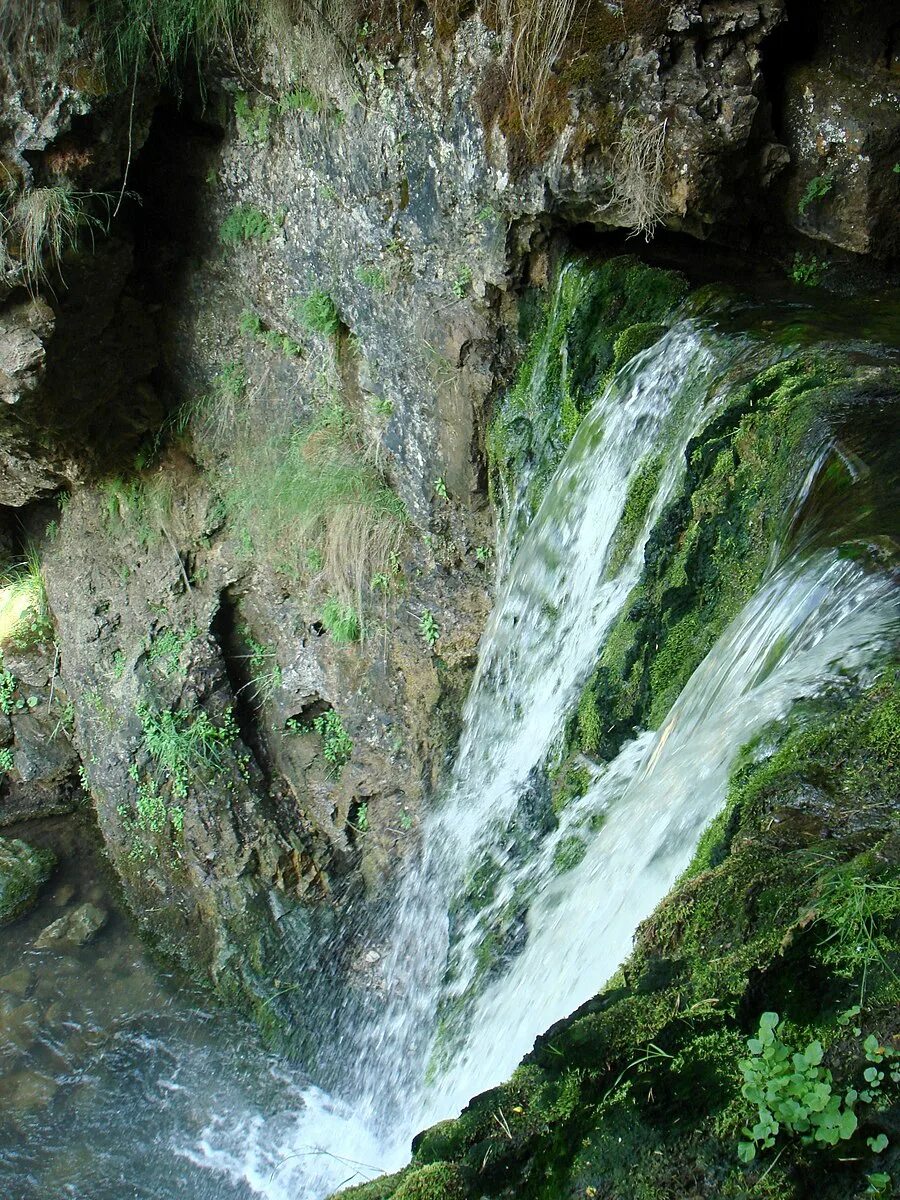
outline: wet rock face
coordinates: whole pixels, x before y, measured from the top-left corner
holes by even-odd
[[[0,926],[6,925],[27,911],[35,903],[41,886],[49,879],[55,864],[55,857],[51,851],[35,849],[19,839],[0,838]]]
[[[900,84],[895,6],[877,2],[856,8],[830,1],[815,10],[815,24],[801,6],[788,9],[788,24],[781,35],[797,61],[788,63],[781,81],[781,134],[791,154],[791,170],[786,178],[785,215],[789,223],[808,236],[856,253],[884,259],[896,254],[900,245],[900,174],[894,169],[900,157]]]

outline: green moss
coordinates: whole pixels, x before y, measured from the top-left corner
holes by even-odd
[[[445,1163],[433,1163],[413,1171],[405,1177],[393,1195],[395,1200],[463,1200],[467,1193],[459,1167]]]
[[[685,280],[673,272],[651,268],[628,256],[611,260],[598,267],[574,261],[564,268],[541,319],[535,320],[529,309],[527,327],[531,330],[529,346],[515,384],[503,400],[491,423],[487,441],[491,491],[496,503],[514,490],[518,476],[527,473],[529,508],[535,511],[550,477],[586,413],[614,370],[661,334],[688,290]]]
[[[34,848],[19,839],[0,838],[0,926],[8,924],[29,910],[36,901],[41,886],[48,880],[56,865],[56,857],[51,850]]]
[[[728,624],[755,591],[770,559],[772,546],[784,540],[794,501],[810,460],[810,445],[821,444],[828,428],[844,420],[852,399],[880,386],[871,373],[836,355],[803,353],[754,371],[732,385],[727,404],[687,446],[687,469],[680,493],[667,505],[647,540],[641,578],[610,632],[597,667],[580,701],[575,740],[583,751],[608,759],[637,728],[658,727],[687,680]],[[661,457],[646,458],[633,478],[610,552],[610,570],[618,570],[633,546],[654,496],[662,465]],[[590,717],[587,739],[582,734],[582,713]]]
[[[573,869],[580,864],[587,852],[588,847],[586,842],[576,835],[571,835],[562,839],[555,849],[553,857],[553,865],[556,873],[563,873]]]
[[[624,508],[610,546],[608,572],[610,576],[617,574],[624,565],[638,537],[655,496],[664,463],[663,454],[645,456],[628,486]]]

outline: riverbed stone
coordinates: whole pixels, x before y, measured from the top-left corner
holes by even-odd
[[[36,901],[40,888],[49,878],[56,864],[55,855],[49,849],[37,849],[18,839],[0,838],[0,926],[6,925],[29,910]]]
[[[24,965],[17,968],[0,978],[0,990],[16,997],[24,997],[28,992],[33,980],[32,972]]]
[[[108,920],[108,912],[89,902],[81,905],[58,919],[45,928],[34,943],[37,949],[62,949],[84,946],[93,940]]]

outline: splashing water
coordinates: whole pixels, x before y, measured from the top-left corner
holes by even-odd
[[[824,552],[778,569],[734,621],[692,677],[658,733],[643,733],[623,748],[551,834],[531,828],[529,854],[510,836],[511,823],[523,813],[534,773],[545,763],[613,622],[639,577],[647,537],[678,484],[688,440],[717,409],[729,366],[759,350],[682,323],[620,373],[584,420],[508,566],[507,577],[484,636],[455,769],[445,795],[424,826],[422,857],[407,870],[396,908],[382,1002],[351,1043],[335,1048],[344,1063],[339,1100],[308,1091],[291,1152],[311,1158],[286,1160],[262,1195],[317,1198],[348,1181],[358,1182],[408,1162],[410,1138],[421,1128],[459,1112],[471,1096],[506,1079],[538,1034],[599,990],[627,954],[633,933],[689,863],[700,834],[723,802],[729,767],[740,746],[800,697],[816,692],[837,670],[863,666],[896,620],[894,592],[886,577]],[[487,919],[511,903],[523,885],[531,898],[522,949],[503,974],[477,991],[478,953]],[[662,450],[666,461],[641,531],[620,569],[610,571],[611,549],[631,481],[648,453]],[[499,882],[488,911],[452,920],[453,897],[486,854],[499,869]],[[580,865],[560,876],[553,857],[563,839],[592,828],[601,812],[606,818]],[[439,1012],[476,992],[442,1047]],[[510,528],[521,528],[521,514],[512,513]]]

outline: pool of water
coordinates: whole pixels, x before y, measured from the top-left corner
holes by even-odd
[[[239,1200],[260,1195],[287,1195],[293,1166],[278,1147],[297,1149],[293,1134],[306,1078],[264,1049],[252,1027],[208,1003],[185,982],[151,962],[125,916],[93,830],[85,819],[69,817],[8,828],[3,832],[55,850],[61,863],[32,913],[0,931],[0,1196],[5,1200],[173,1200]],[[108,921],[90,945],[70,949],[38,949],[34,944],[47,925],[86,901],[108,913]],[[254,1123],[266,1124],[265,1153],[232,1157],[238,1127],[251,1134]]]

